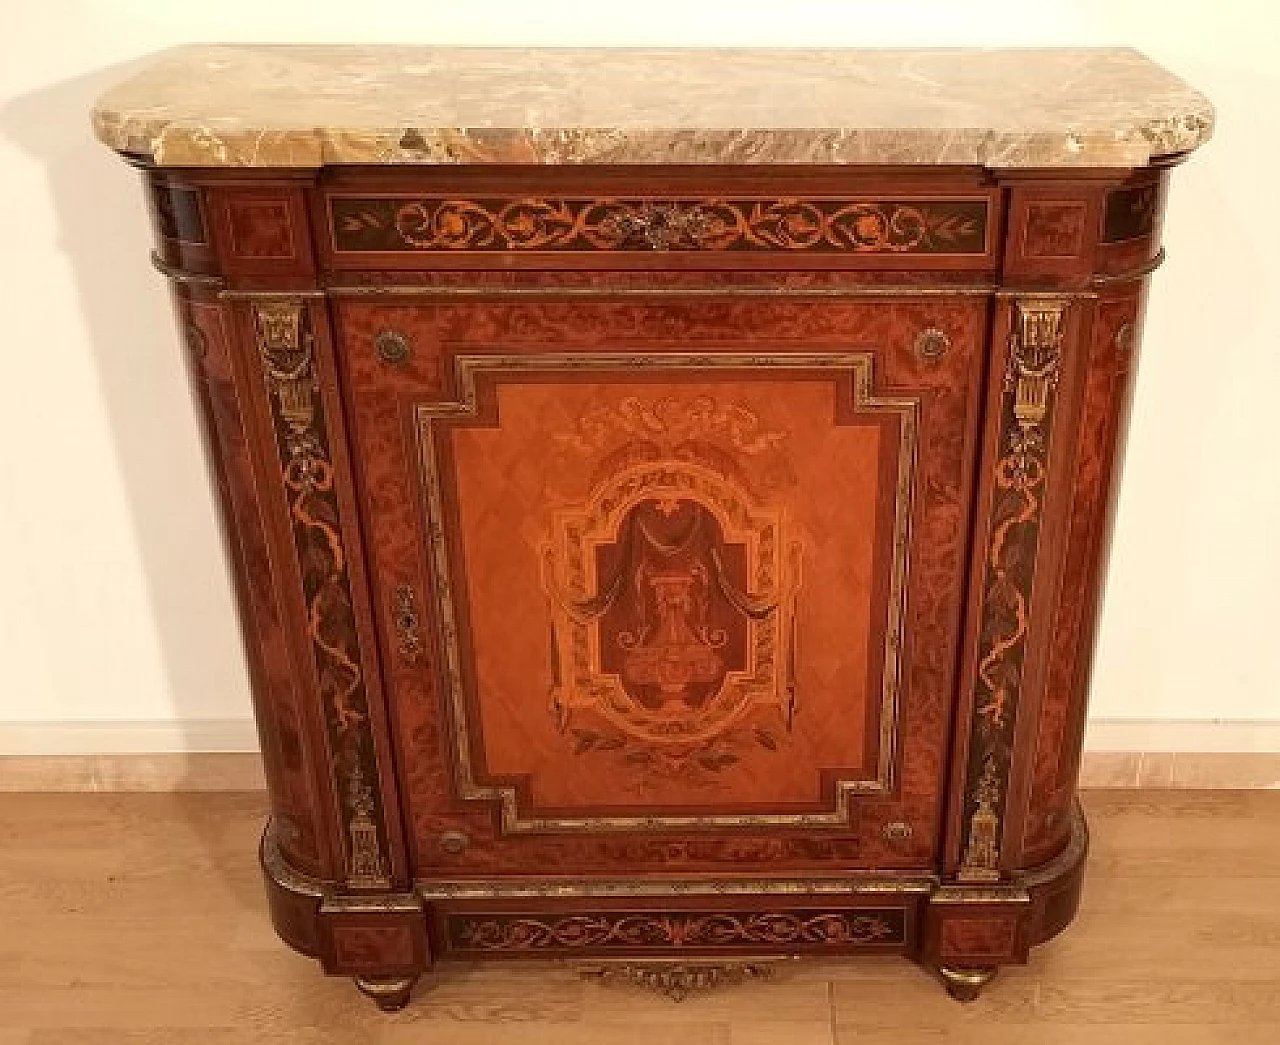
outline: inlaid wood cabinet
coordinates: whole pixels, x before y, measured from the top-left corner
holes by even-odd
[[[155,264],[171,279],[207,428],[237,585],[272,808],[261,851],[275,927],[287,942],[394,1008],[435,960],[516,957],[730,962],[763,955],[895,953],[932,965],[961,998],[1069,923],[1080,896],[1087,833],[1074,797],[1109,521],[1148,273],[1156,267],[1168,168],[1208,132],[1209,116],[1185,87],[1177,124],[1142,123],[1129,151],[1081,127],[1081,163],[1023,138],[1028,162],[916,157],[928,128],[853,160],[797,123],[789,156],[711,148],[686,157],[678,131],[639,157],[626,130],[595,152],[587,129],[429,132],[403,118],[321,137],[302,117],[246,116],[296,51],[260,49],[227,61],[248,86],[240,122],[195,133],[202,52],[177,52],[99,105],[98,134],[141,167],[156,234]],[[1129,52],[1067,52],[1114,70],[1155,68]],[[429,52],[440,76],[492,52]],[[131,93],[157,95],[174,111],[131,112]],[[684,967],[655,978],[678,987],[709,976]]]

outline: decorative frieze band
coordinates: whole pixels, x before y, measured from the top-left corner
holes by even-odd
[[[581,953],[585,951],[644,951],[654,949],[708,949],[762,946],[785,946],[799,950],[847,950],[859,947],[903,945],[906,937],[906,912],[903,908],[880,907],[861,909],[784,909],[751,914],[725,911],[661,912],[611,911],[573,913],[558,917],[529,913],[449,914],[446,924],[450,950],[457,952]]]
[[[982,255],[987,251],[988,200],[984,198],[872,200],[838,199],[677,199],[549,198],[475,199],[411,196],[332,196],[327,200],[335,252],[654,251],[773,251],[777,252],[954,255]]]

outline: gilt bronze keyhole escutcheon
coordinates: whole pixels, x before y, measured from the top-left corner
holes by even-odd
[[[385,363],[392,365],[403,365],[410,359],[411,349],[408,338],[401,332],[389,329],[380,331],[375,337],[374,342],[375,349],[380,359]]]
[[[931,325],[920,330],[914,341],[914,349],[917,355],[924,361],[932,362],[941,358],[950,347],[951,342],[946,333],[936,326]]]

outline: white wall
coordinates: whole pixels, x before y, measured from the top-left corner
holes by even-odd
[[[135,174],[90,138],[87,114],[93,97],[131,58],[194,39],[535,44],[904,45],[1136,45],[1204,90],[1220,109],[1217,138],[1176,174],[1166,238],[1170,258],[1154,285],[1096,675],[1094,714],[1108,718],[1280,720],[1280,469],[1274,449],[1280,369],[1275,307],[1280,295],[1276,174],[1280,169],[1280,15],[1269,0],[1094,0],[776,1],[767,5],[743,0],[574,3],[488,0],[223,0],[205,5],[155,0],[0,0],[0,295],[5,348],[0,363],[0,661],[0,722],[139,720],[167,722],[171,733],[249,715],[246,684],[211,499],[162,281],[147,267],[148,233]]]

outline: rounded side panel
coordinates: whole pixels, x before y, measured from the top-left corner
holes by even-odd
[[[1054,859],[1027,874],[1024,883],[1031,900],[1030,941],[1031,946],[1042,944],[1059,934],[1074,920],[1083,894],[1084,874],[1089,844],[1089,833],[1084,813],[1077,799],[1074,805],[1071,820],[1071,832],[1066,846]]]
[[[320,884],[295,870],[286,863],[275,840],[273,824],[269,822],[264,832],[259,849],[259,860],[264,876],[272,924],[280,938],[294,949],[307,956],[317,958],[321,956],[321,943],[319,914],[322,895]]]

